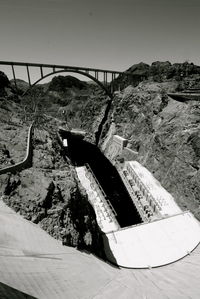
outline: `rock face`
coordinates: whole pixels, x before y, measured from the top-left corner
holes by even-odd
[[[80,89],[86,88],[87,86],[87,84],[74,77],[70,76],[58,76],[54,77],[49,85],[49,90],[56,91],[66,91],[66,89],[74,87]]]
[[[199,220],[200,218],[200,199],[199,195],[200,189],[200,136],[199,132],[200,126],[200,103],[195,101],[190,101],[186,103],[177,102],[167,96],[166,92],[177,88],[177,83],[173,81],[172,82],[156,83],[141,83],[136,87],[129,86],[115,98],[112,112],[114,116],[115,124],[115,133],[129,140],[128,148],[139,154],[134,158],[148,168],[161,183],[174,197],[182,209],[190,209]],[[104,152],[108,151],[108,147]]]
[[[32,169],[22,171],[19,175],[4,175],[4,181],[1,180],[1,185],[3,185],[3,198],[6,203],[26,218],[39,225],[55,238],[61,240],[65,246],[66,245],[76,247],[79,249],[84,249],[103,257],[103,247],[101,243],[101,238],[100,231],[97,225],[95,215],[93,209],[89,203],[85,192],[74,177],[70,177],[70,173],[65,171],[57,172],[47,176],[44,172]]]
[[[85,190],[81,187],[76,175],[74,168],[70,165],[69,161],[65,161],[62,156],[61,149],[56,141],[56,137],[51,131],[51,135],[48,131],[36,129],[33,143],[34,147],[34,152],[33,167],[22,171],[17,174],[6,174],[0,176],[1,194],[5,202],[24,217],[29,220],[39,225],[54,237],[62,241],[64,245],[72,246],[92,252],[101,257],[104,257],[103,247],[101,237],[101,233],[96,221],[96,217],[92,207],[89,202]]]
[[[10,83],[6,75],[1,71],[0,72],[0,96],[4,96],[5,94],[5,88],[9,86],[10,84]]]
[[[134,65],[129,68],[125,73],[119,76],[115,81],[116,84],[120,84],[121,88],[124,88],[131,84],[132,86],[136,86],[144,80],[148,79],[152,80],[156,82],[163,82],[167,79],[173,79],[177,81],[183,80],[185,78],[189,76],[197,76],[199,81],[200,67],[191,63],[187,62],[181,63],[176,63],[172,64],[168,61],[162,62],[156,61],[149,65],[142,62]],[[130,73],[133,76],[126,76],[126,72]]]
[[[26,147],[28,131],[28,125],[24,125],[18,117],[19,112],[20,114],[20,108],[16,103],[9,100],[4,98],[0,99],[0,129],[1,127],[0,134],[0,168],[1,168],[15,164],[21,161],[25,157],[26,151]]]

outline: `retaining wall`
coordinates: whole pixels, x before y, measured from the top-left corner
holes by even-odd
[[[8,166],[4,168],[0,169],[0,175],[3,174],[10,172],[11,173],[15,173],[20,171],[24,169],[32,166],[33,151],[32,142],[32,135],[34,128],[34,123],[29,127],[27,143],[26,155],[23,161],[19,162],[14,165]]]

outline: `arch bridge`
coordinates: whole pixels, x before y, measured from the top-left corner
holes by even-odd
[[[114,82],[117,77],[122,74],[131,75],[131,74],[118,71],[109,70],[92,68],[81,67],[73,66],[60,65],[50,64],[34,63],[18,62],[0,61],[0,66],[7,66],[11,67],[14,83],[17,89],[16,67],[24,67],[27,74],[27,76],[29,87],[25,93],[32,87],[34,86],[42,80],[52,75],[64,72],[68,72],[77,73],[85,76],[89,78],[98,84],[105,92],[112,99],[114,91],[119,90],[120,86]],[[33,81],[30,70],[32,68],[37,68],[39,71],[38,79],[35,81]]]

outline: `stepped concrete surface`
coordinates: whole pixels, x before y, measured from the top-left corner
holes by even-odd
[[[17,298],[76,299],[114,299],[112,298],[121,299],[157,299],[168,298],[184,299],[188,298],[193,299],[200,299],[200,293],[199,283],[200,279],[200,247],[198,246],[191,254],[177,262],[164,267],[144,269],[122,269],[114,267],[102,261],[91,254],[80,252],[73,248],[62,246],[60,242],[51,237],[37,225],[30,222],[24,219],[9,208],[0,200],[0,298],[13,299]]]
[[[88,198],[95,211],[98,224],[102,231],[106,233],[111,231],[115,231],[119,229],[119,225],[116,220],[109,211],[110,210],[107,204],[106,205],[106,200],[102,198],[102,194],[98,193],[98,186],[95,186],[95,181],[91,182],[89,178],[87,176],[87,172],[86,167],[76,167],[76,171],[79,179],[82,185],[85,189],[87,194],[88,194]]]

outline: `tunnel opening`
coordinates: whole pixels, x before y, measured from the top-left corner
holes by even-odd
[[[104,155],[97,146],[69,133],[70,134],[62,134],[61,138],[67,138],[68,145],[65,151],[65,153],[71,161],[72,164],[76,167],[85,166],[83,165],[88,164],[100,185],[106,195],[106,199],[110,201],[116,213],[116,218],[121,228],[129,226],[138,224],[142,222],[142,220],[127,190],[123,183],[119,174],[116,168],[112,164]]]

